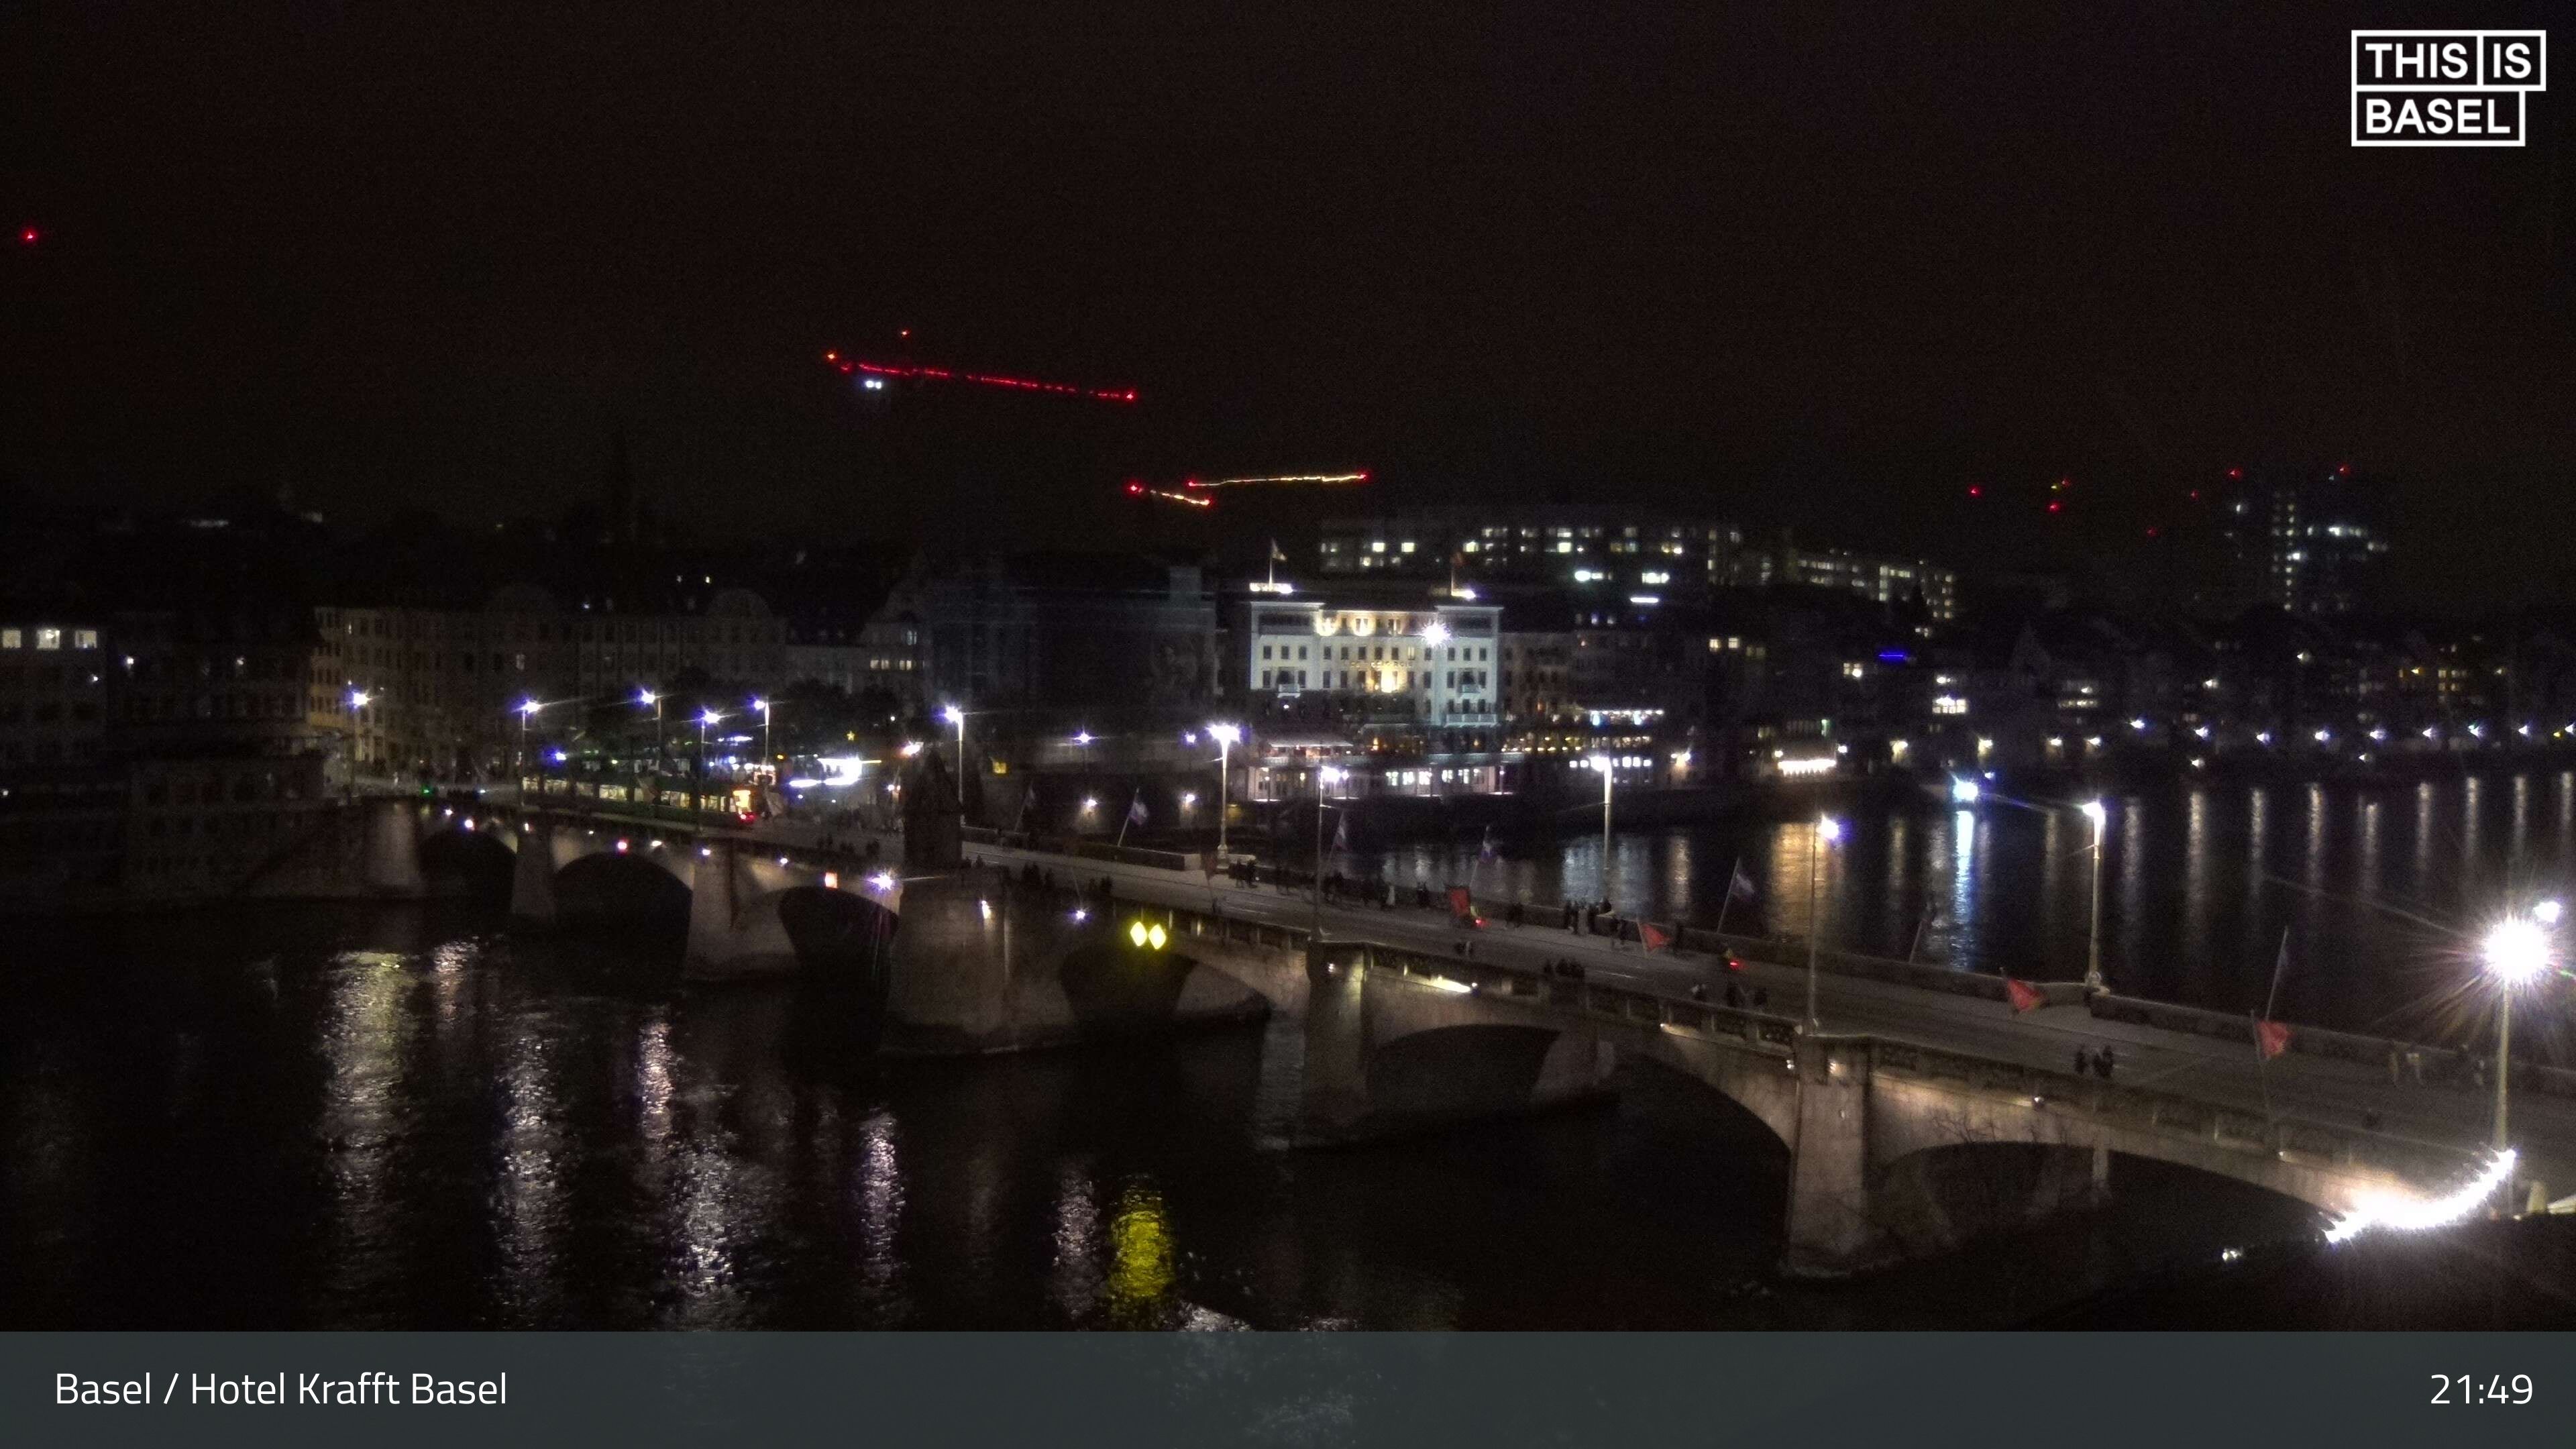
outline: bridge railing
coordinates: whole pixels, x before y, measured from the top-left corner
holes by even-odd
[[[1880,1036],[1872,1038],[1873,1069],[1956,1083],[1978,1090],[2020,1097],[2150,1132],[2389,1173],[2415,1181],[2439,1181],[2473,1164],[2469,1153],[2339,1125],[2242,1111],[2163,1091],[1997,1060]]]
[[[1200,871],[1203,858],[1193,853],[1123,846],[1110,843],[970,826],[961,829],[961,840],[968,845],[983,845],[1188,873]]]

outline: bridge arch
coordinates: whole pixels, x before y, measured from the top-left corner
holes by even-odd
[[[517,840],[513,831],[460,827],[450,822],[446,828],[430,830],[418,843],[418,862],[425,882],[435,892],[443,882],[459,883],[477,895],[507,894],[513,881]]]

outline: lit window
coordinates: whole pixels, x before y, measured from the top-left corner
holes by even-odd
[[[15,650],[23,648],[23,639],[22,632],[15,628],[0,629],[0,649]]]
[[[96,629],[81,629],[74,632],[74,648],[82,650],[96,650],[99,646],[99,635]]]
[[[35,632],[35,648],[39,650],[60,650],[62,643],[62,631],[57,628],[40,627]]]

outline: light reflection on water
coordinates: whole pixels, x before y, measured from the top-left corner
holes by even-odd
[[[2373,787],[2195,781],[2112,796],[2103,863],[2104,970],[2115,989],[2236,1012],[2263,1005],[2285,930],[2292,955],[2278,1010],[2291,1019],[2367,1031],[2428,1029],[2427,1002],[2440,991],[2444,937],[2393,912],[2454,924],[2483,918],[2510,892],[2567,890],[2576,836],[2576,771],[2554,770]],[[1972,812],[1928,801],[1847,811],[1845,838],[1818,850],[1815,816],[1620,833],[1613,845],[1606,892],[1623,910],[1711,927],[1725,909],[1729,930],[1803,935],[1813,883],[1828,944],[2030,978],[2071,979],[2084,972],[2092,869],[2090,832],[2069,795],[2020,803],[1992,797]],[[1344,872],[1440,886],[1474,876],[1479,894],[1543,904],[1604,894],[1601,840],[1588,832],[1551,844],[1512,843],[1499,863],[1479,863],[1473,844],[1414,846],[1337,857]],[[1755,903],[1725,902],[1728,873],[1739,861],[1761,892]]]
[[[1786,1154],[1763,1127],[1679,1080],[1639,1079],[1611,1110],[1557,1114],[1345,1153],[1276,1151],[1296,1108],[1303,1037],[1288,1021],[1137,1047],[950,1062],[879,1063],[849,1002],[790,988],[690,992],[630,948],[496,935],[490,918],[455,908],[270,913],[217,932],[175,923],[74,929],[39,947],[53,969],[0,1018],[0,1326],[1165,1328],[1734,1327],[2000,1324],[2165,1247],[2200,1208],[2140,1197],[2133,1242],[2106,1254],[2097,1224],[1925,1287],[1824,1291],[1770,1286],[1785,1195]],[[1912,828],[1906,889],[1956,892],[1937,821]]]

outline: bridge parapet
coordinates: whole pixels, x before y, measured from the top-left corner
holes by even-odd
[[[1876,1037],[1872,1054],[1873,1074],[1950,1085],[2008,1100],[2026,1100],[2034,1111],[2087,1119],[2128,1132],[2146,1132],[2186,1142],[2432,1185],[2474,1168],[2477,1158],[2464,1151],[2306,1119],[2244,1112],[2177,1093],[1961,1053],[1919,1043]]]

